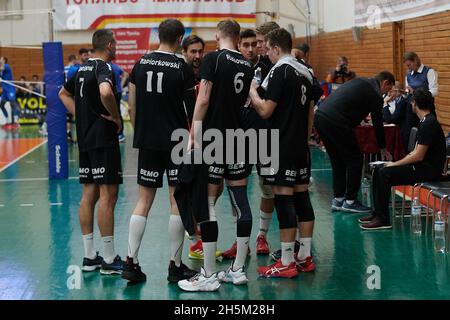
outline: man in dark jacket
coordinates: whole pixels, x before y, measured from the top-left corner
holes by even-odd
[[[373,78],[359,78],[345,84],[328,98],[316,112],[314,125],[323,141],[331,161],[333,172],[333,180],[334,198],[332,202],[332,209],[355,213],[370,213],[371,209],[357,202],[357,194],[360,187],[363,164],[363,158],[353,130],[357,126],[370,114],[371,114],[379,148],[383,157],[391,157],[385,148],[385,139],[382,115],[383,100],[382,95],[390,91],[395,83],[394,75],[384,70]]]

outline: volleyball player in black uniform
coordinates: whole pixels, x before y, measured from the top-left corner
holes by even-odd
[[[310,174],[309,169],[308,130],[308,123],[311,95],[312,75],[290,55],[292,47],[292,39],[289,33],[283,29],[278,29],[267,35],[269,49],[268,54],[271,60],[275,65],[263,85],[267,89],[263,101],[258,95],[257,86],[253,85],[250,94],[254,108],[262,118],[269,120],[270,129],[278,129],[280,133],[279,156],[279,170],[268,170],[274,173],[266,177],[266,184],[270,184],[275,195],[275,205],[278,214],[282,252],[282,258],[271,266],[258,268],[258,273],[265,277],[284,277],[289,278],[297,276],[298,272],[294,251],[297,226],[297,216],[310,220],[314,218],[314,213],[308,196],[303,193],[309,182]]]
[[[76,123],[79,151],[79,170],[80,182],[83,186],[83,194],[80,206],[80,221],[85,251],[85,256],[82,269],[89,272],[101,267],[100,272],[104,274],[118,274],[122,272],[123,263],[120,257],[115,254],[114,243],[114,209],[117,201],[118,191],[118,185],[122,183],[122,175],[120,151],[117,134],[121,129],[121,124],[115,97],[116,93],[115,88],[114,74],[111,67],[108,63],[115,58],[116,42],[113,31],[103,29],[95,32],[93,36],[93,46],[96,52],[93,58],[89,59],[87,63],[79,68],[77,74],[68,81],[60,92],[60,98],[70,113],[76,115]],[[103,258],[94,250],[93,229],[94,212],[97,201],[99,202],[98,215],[98,222],[103,244]]]
[[[169,268],[168,281],[176,283],[181,280],[193,277],[196,273],[181,262],[185,231],[174,196],[175,189],[177,182],[178,170],[171,158],[171,152],[176,142],[171,141],[173,131],[180,129],[189,129],[190,120],[186,111],[185,102],[187,95],[195,95],[195,81],[193,72],[183,59],[175,55],[181,44],[185,31],[183,24],[179,20],[169,19],[160,24],[159,28],[160,46],[158,50],[142,57],[135,66],[132,72],[130,80],[130,114],[132,123],[135,129],[134,142],[134,147],[139,149],[138,172],[139,195],[137,204],[130,221],[128,252],[127,260],[124,267],[123,278],[132,282],[146,281],[146,276],[141,270],[138,260],[138,253],[145,230],[148,215],[154,200],[157,190],[163,186],[163,175],[167,172],[169,186],[171,210],[169,225],[169,234],[171,251]],[[195,97],[191,97],[189,101],[195,101]]]
[[[210,166],[208,191],[209,201],[209,221],[200,221],[204,254],[204,266],[199,276],[189,280],[179,282],[180,288],[186,291],[214,291],[220,288],[219,280],[225,282],[231,282],[237,285],[248,283],[244,268],[252,224],[252,217],[247,195],[247,178],[251,172],[251,167],[245,163],[239,163],[225,164],[214,163]],[[194,121],[204,121],[202,128],[218,130],[224,137],[227,129],[235,130],[241,128],[241,120],[243,109],[248,99],[250,84],[254,74],[251,64],[237,50],[237,45],[239,41],[240,27],[236,21],[228,20],[219,23],[217,37],[220,50],[206,55],[203,61],[200,72],[201,84],[194,114]],[[228,189],[234,210],[238,213],[237,232],[237,240],[238,246],[236,259],[228,271],[216,274],[215,256],[218,234],[218,227],[214,207],[223,179],[226,180]],[[194,127],[193,134],[194,140],[198,141],[202,134],[198,127]],[[223,155],[226,155],[226,139],[224,138]]]

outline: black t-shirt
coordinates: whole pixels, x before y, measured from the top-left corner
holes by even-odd
[[[190,91],[193,96],[195,93],[195,80],[192,68],[188,66],[184,60],[174,54],[160,51],[156,51],[152,53],[144,56],[138,61],[134,67],[129,80],[136,86],[136,117],[134,141],[134,148],[166,151],[170,151],[174,144],[171,140],[172,133],[177,129],[183,128],[189,129],[191,120],[187,114],[187,108],[184,103],[185,97]]]
[[[111,147],[118,143],[117,132],[117,126],[112,122],[103,118],[102,115],[109,115],[101,100],[100,96],[99,85],[103,83],[109,83],[115,95],[117,94],[115,87],[115,81],[114,74],[110,65],[100,59],[89,59],[87,63],[80,67],[76,75],[68,80],[64,87],[69,92],[75,97],[76,111],[76,124],[78,144],[81,151],[86,151],[101,148]]]
[[[301,155],[308,147],[308,122],[311,97],[311,84],[308,79],[300,74],[290,65],[284,64],[271,71],[269,82],[265,97],[266,100],[270,100],[278,104],[269,120],[271,129],[280,129],[280,153],[281,157],[285,157]]]
[[[225,49],[220,51],[207,54],[204,59],[200,71],[200,79],[212,82],[213,86],[208,111],[205,120],[204,127],[217,129],[224,133],[226,129],[236,129],[241,128],[241,119],[243,111],[249,96],[250,85],[254,75],[254,71],[251,63],[244,58],[239,52]]]
[[[358,126],[370,113],[372,120],[379,148],[383,149],[386,145],[383,123],[382,112],[384,101],[381,94],[380,85],[376,79],[370,78],[357,78],[342,85],[338,90],[334,92],[321,104],[316,113],[332,122],[334,126],[353,129]]]
[[[446,158],[446,142],[444,133],[441,126],[433,114],[429,114],[420,122],[417,137],[417,144],[428,146],[428,149],[423,162],[430,165],[437,170],[438,173],[443,171]]]

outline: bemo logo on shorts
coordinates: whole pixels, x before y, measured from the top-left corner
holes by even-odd
[[[141,176],[147,177],[150,178],[158,178],[159,176],[159,172],[155,172],[142,169],[140,171]]]
[[[88,174],[90,173],[90,169],[88,168],[79,168],[79,174]]]
[[[92,169],[92,174],[94,175],[103,174],[107,171],[106,170],[103,166],[102,168],[96,168]]]

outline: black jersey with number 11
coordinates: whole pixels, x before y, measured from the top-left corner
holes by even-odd
[[[195,80],[192,68],[188,66],[184,60],[172,53],[160,51],[156,51],[144,56],[136,63],[130,77],[130,82],[136,86],[136,117],[134,143],[134,148],[166,151],[170,151],[174,143],[171,142],[172,133],[177,129],[188,129],[190,121],[187,114],[187,109],[184,103],[185,94],[190,91],[195,95]]]

